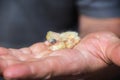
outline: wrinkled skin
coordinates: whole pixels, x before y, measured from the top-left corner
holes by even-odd
[[[34,79],[45,79],[56,76],[71,75],[81,75],[89,73],[94,72],[101,69],[109,66],[109,65],[114,63],[115,64],[119,66],[120,66],[120,42],[119,38],[112,33],[108,32],[99,32],[97,33],[93,33],[83,38],[78,45],[77,45],[72,49],[66,49],[58,51],[53,51],[55,52],[50,51],[47,46],[43,43],[37,43],[29,47],[18,49],[12,49],[0,48],[0,70],[4,77],[9,80],[12,79],[24,79],[26,80],[27,78]],[[49,54],[47,53],[51,53],[49,55],[45,57],[40,57],[43,55]],[[67,79],[65,80],[69,80],[71,79]]]

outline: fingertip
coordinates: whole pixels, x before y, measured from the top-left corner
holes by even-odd
[[[8,52],[8,49],[6,48],[0,47],[0,55],[5,54],[9,53]]]
[[[35,44],[34,44],[28,48],[31,49],[33,53],[41,53],[49,49],[48,48],[44,43],[37,43]]]
[[[111,53],[109,57],[112,62],[117,65],[120,66],[120,43],[117,43],[111,51],[110,49],[111,52],[109,53]]]
[[[8,79],[18,79],[23,77],[23,78],[27,76],[27,74],[28,76],[30,72],[28,67],[23,65],[14,65],[16,66],[12,66],[8,68],[4,71],[3,76]]]

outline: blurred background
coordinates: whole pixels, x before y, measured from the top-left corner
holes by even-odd
[[[77,15],[75,1],[73,0],[0,0],[0,46],[6,47],[10,47],[17,48],[28,46],[32,44],[40,41],[44,41],[45,39],[46,32],[47,32],[50,30],[59,32],[67,30],[77,30]]]

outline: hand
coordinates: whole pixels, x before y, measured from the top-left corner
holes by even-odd
[[[33,79],[42,78],[48,78],[52,76],[71,75],[83,74],[89,72],[93,72],[106,67],[113,63],[119,66],[120,66],[120,52],[119,54],[120,43],[119,38],[112,33],[108,32],[101,32],[97,33],[94,33],[89,35],[82,39],[78,45],[77,45],[72,49],[66,49],[58,51],[53,52],[48,49],[45,45],[41,43],[35,44],[32,46],[28,48],[16,49],[11,49],[1,48],[0,51],[0,69],[2,72],[5,78],[10,79],[14,79],[29,78]],[[41,59],[41,55],[45,54],[49,54],[47,53],[51,53],[49,56],[43,57]]]

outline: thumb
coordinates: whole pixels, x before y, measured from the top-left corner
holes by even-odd
[[[115,64],[119,66],[120,66],[120,39],[119,41],[115,43],[109,47],[108,46],[107,53],[108,57],[110,60],[111,61]]]

